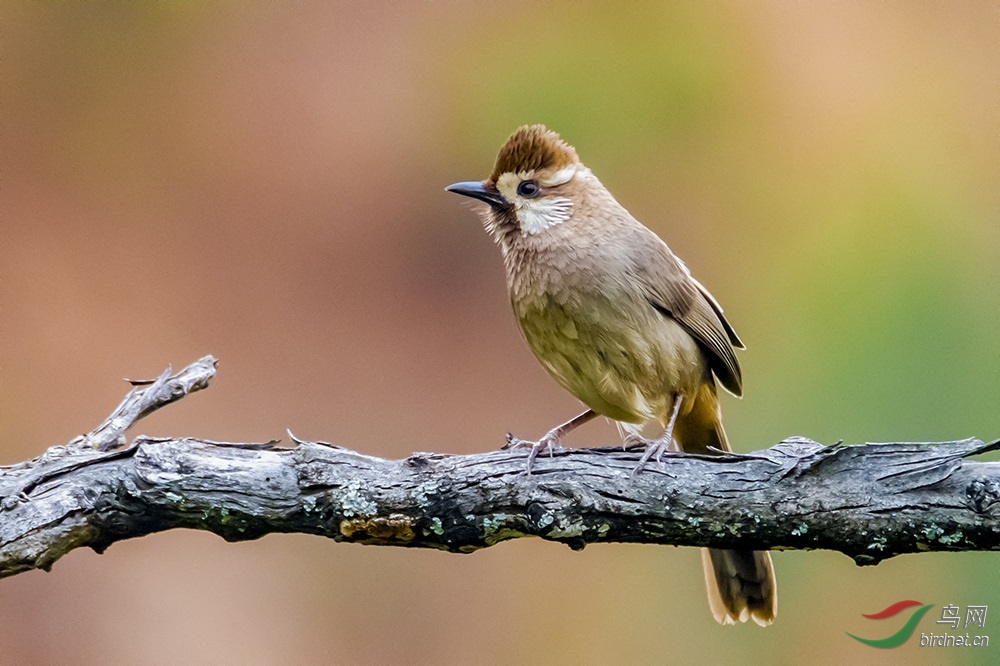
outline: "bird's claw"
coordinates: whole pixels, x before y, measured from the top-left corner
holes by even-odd
[[[628,433],[623,438],[622,445],[623,451],[628,451],[642,447],[647,447],[650,445],[650,441],[637,434]]]
[[[534,461],[543,449],[547,449],[550,458],[554,457],[555,450],[562,448],[558,438],[554,434],[550,432],[537,441],[531,441],[519,439],[510,433],[507,434],[507,441],[503,448],[505,450],[512,450],[522,448],[529,448],[529,451],[526,470],[526,475],[530,476]]]
[[[640,473],[648,462],[655,457],[655,462],[660,463],[662,460],[663,453],[670,449],[670,444],[662,439],[652,440],[645,440],[639,437],[635,437],[638,443],[645,443],[646,449],[639,462],[629,476],[633,478]]]

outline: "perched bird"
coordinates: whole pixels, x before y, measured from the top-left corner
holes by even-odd
[[[738,397],[742,392],[742,375],[733,347],[744,348],[718,303],[659,237],[632,217],[579,159],[574,148],[540,124],[517,128],[500,149],[493,171],[486,180],[455,183],[445,189],[487,203],[481,214],[485,228],[501,249],[511,303],[527,343],[543,366],[560,385],[590,408],[586,412],[546,433],[538,442],[513,442],[529,448],[528,473],[540,450],[558,448],[566,433],[600,415],[616,420],[627,434],[625,441],[647,445],[635,473],[674,444],[687,453],[715,454],[731,451],[722,423],[715,380]],[[776,584],[769,552],[703,549],[703,559],[710,606],[716,620],[725,625],[752,619],[762,626],[772,623],[776,613]],[[639,433],[643,425],[654,420],[665,428],[661,437],[646,441]]]

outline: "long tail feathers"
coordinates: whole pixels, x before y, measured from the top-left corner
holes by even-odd
[[[715,620],[721,624],[734,624],[752,619],[761,626],[772,624],[777,612],[776,582],[770,554],[765,551],[740,551],[703,548],[701,552],[710,608]]]
[[[770,553],[763,551],[749,551],[710,549],[701,549],[710,609],[720,624],[734,624],[752,619],[762,627],[772,623],[777,613],[777,598],[776,581]],[[714,382],[704,384],[690,411],[682,414],[675,425],[674,434],[681,450],[706,454],[731,451],[723,426]]]

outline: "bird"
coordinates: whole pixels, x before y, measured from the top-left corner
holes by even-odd
[[[580,160],[575,148],[541,123],[516,128],[499,150],[492,172],[486,180],[455,182],[444,190],[486,203],[478,211],[485,229],[500,248],[510,301],[525,341],[544,368],[557,383],[587,406],[587,410],[531,443],[508,436],[510,445],[528,448],[527,475],[540,451],[558,449],[569,432],[601,415],[618,423],[626,443],[646,446],[633,476],[669,449],[715,456],[732,450],[723,427],[717,384],[739,398],[744,385],[735,349],[745,348],[717,301],[659,236],[635,219]],[[701,549],[711,613],[721,625],[752,620],[764,627],[774,621],[777,610],[776,578],[768,551]],[[646,423],[659,423],[664,432],[652,440],[639,434]]]

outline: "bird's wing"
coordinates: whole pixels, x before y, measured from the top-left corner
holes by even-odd
[[[744,348],[743,344],[724,316],[722,309],[712,295],[692,277],[684,263],[673,254],[662,240],[650,231],[646,230],[652,238],[632,246],[649,252],[652,247],[653,256],[637,257],[633,264],[637,273],[638,280],[645,292],[647,300],[660,312],[674,319],[707,350],[711,367],[722,386],[735,395],[742,396],[742,373],[733,347]]]

